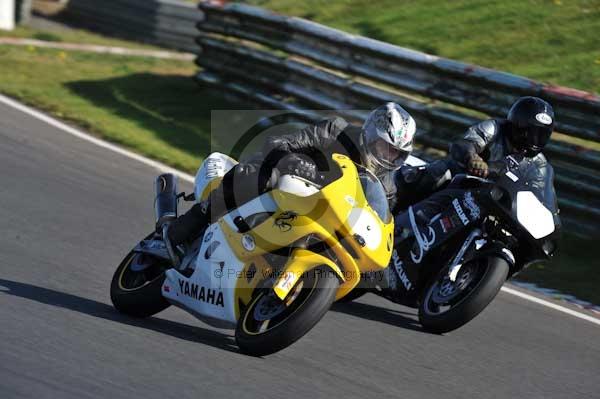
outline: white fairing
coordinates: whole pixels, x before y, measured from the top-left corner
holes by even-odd
[[[233,328],[236,322],[234,306],[234,294],[236,282],[236,270],[241,272],[244,264],[234,256],[219,225],[215,223],[208,228],[196,261],[196,267],[192,275],[188,279],[175,269],[169,269],[166,273],[166,277],[162,289],[163,296],[173,304],[188,311],[209,324],[222,328]],[[205,259],[205,255],[210,246],[215,247],[209,259]],[[222,268],[220,262],[225,264]]]
[[[427,164],[426,162],[419,158],[412,155],[409,155],[405,161],[405,165],[414,166],[422,166]]]
[[[278,180],[276,188],[284,192],[303,197],[307,197],[316,193],[319,191],[319,187],[313,183],[297,176],[287,174],[282,176]]]
[[[223,220],[233,229],[237,229],[233,221],[237,216],[241,216],[244,219],[248,219],[252,215],[267,212],[275,212],[277,209],[277,205],[270,194],[271,193],[266,193],[240,206],[236,209],[230,212],[223,217]]]
[[[235,290],[240,277],[243,273],[244,263],[236,257],[226,239],[219,223],[213,223],[205,232],[196,260],[194,273],[188,278],[174,269],[168,270],[162,288],[163,296],[171,303],[188,311],[206,323],[221,328],[235,328],[236,323],[235,306]],[[276,210],[276,205],[270,195],[266,193],[224,216],[225,222],[235,229],[233,218],[237,215],[247,216],[257,213]],[[253,241],[249,234],[245,238]],[[251,246],[246,250],[253,250]]]
[[[238,163],[232,158],[222,153],[214,152],[209,155],[202,163],[195,177],[195,189],[194,189],[196,201],[200,202],[204,192],[212,180],[223,176]]]
[[[545,237],[554,232],[555,226],[553,215],[538,199],[531,191],[522,191],[517,193],[517,219],[521,224],[535,239],[539,239]]]
[[[365,246],[372,250],[378,249],[382,239],[382,233],[378,222],[374,215],[366,209],[360,208],[353,208],[348,217],[348,223],[351,227],[352,233],[360,235],[365,241]]]

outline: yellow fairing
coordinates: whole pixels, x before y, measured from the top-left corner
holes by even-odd
[[[237,278],[237,284],[235,294],[235,303],[234,303],[236,318],[239,318],[241,308],[250,303],[254,291],[258,285],[270,276],[273,270],[263,257],[258,257],[251,262],[246,263],[243,270]]]
[[[223,179],[222,175],[221,177],[216,177],[211,180],[210,181],[207,185],[203,191],[201,195],[200,201],[204,201],[207,200],[211,192],[218,187],[221,183]]]
[[[320,266],[325,266],[335,273],[341,281],[345,280],[342,272],[338,266],[331,260],[323,256],[310,251],[299,249],[295,249],[288,262],[284,267],[281,275],[274,286],[274,290],[277,296],[283,300],[294,286],[300,277],[304,274]]]
[[[291,247],[310,236],[326,245],[326,251],[318,254],[305,250],[295,250],[280,272],[273,286],[278,296],[283,299],[294,285],[285,280],[292,274],[296,275],[295,279],[304,272],[320,265],[326,265],[340,276],[341,284],[336,297],[341,298],[353,289],[359,282],[361,272],[376,271],[387,267],[391,257],[393,225],[393,220],[382,221],[368,203],[362,188],[356,168],[351,160],[344,155],[334,154],[333,159],[339,166],[342,173],[340,178],[310,196],[299,196],[275,189],[269,193],[276,203],[278,210],[264,221],[246,233],[239,233],[236,227],[231,225],[223,219],[219,222],[233,250],[240,259],[249,264],[264,255],[282,248]],[[257,245],[248,251],[242,243],[248,239]]]

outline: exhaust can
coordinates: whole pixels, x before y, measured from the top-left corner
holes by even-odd
[[[173,174],[162,174],[157,177],[155,181],[155,187],[156,195],[154,204],[156,219],[156,228],[160,229],[163,224],[177,218],[177,205],[178,201],[177,196],[177,182],[178,184],[177,176]]]

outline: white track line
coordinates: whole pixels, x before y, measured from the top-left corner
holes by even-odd
[[[521,298],[550,308],[581,319],[592,323],[600,326],[600,319],[596,318],[574,310],[558,305],[554,303],[520,291],[510,288],[506,287],[502,287],[501,290],[505,292],[516,296]]]
[[[43,113],[10,98],[0,94],[0,102],[44,122],[65,132],[96,145],[140,162],[165,173],[173,173],[183,180],[194,183],[194,177],[188,174],[170,167],[162,163],[155,161],[92,136],[55,119]],[[518,297],[558,311],[598,325],[600,325],[600,319],[573,310],[522,292],[508,287],[502,287],[502,291]]]

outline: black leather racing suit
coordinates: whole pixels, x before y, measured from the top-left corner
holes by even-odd
[[[412,167],[404,166],[396,176],[396,185],[398,192],[398,202],[400,209],[404,209],[413,203],[413,210],[422,212],[424,217],[432,217],[440,211],[452,197],[447,190],[435,191],[457,173],[464,173],[470,155],[477,154],[485,161],[492,164],[503,159],[508,155],[517,153],[508,140],[509,131],[512,127],[507,119],[489,119],[470,127],[462,138],[452,143],[449,150],[449,159],[436,161],[424,167]],[[554,187],[545,187],[548,181],[552,182],[554,174],[553,169],[543,154],[540,153],[529,159],[536,167],[531,169],[537,173],[529,178],[533,185],[543,194],[549,188],[553,193]]]
[[[450,155],[461,167],[465,167],[469,155],[475,153],[480,155],[484,161],[489,163],[501,160],[508,155],[516,152],[509,142],[508,137],[509,130],[512,129],[510,121],[503,119],[492,119],[484,121],[469,128],[463,138],[457,141],[450,146]],[[548,174],[553,177],[553,169],[543,154],[540,153],[530,159],[532,163],[536,166],[537,174],[532,180],[533,185],[541,192],[545,192],[545,186],[547,181],[553,181],[553,179],[547,179]]]
[[[215,220],[226,212],[260,195],[270,188],[272,180],[271,169],[286,155],[292,153],[302,154],[314,161],[318,169],[327,170],[331,165],[331,154],[336,153],[346,154],[355,162],[366,166],[380,178],[387,192],[388,198],[393,204],[396,194],[393,173],[374,166],[362,150],[363,147],[361,129],[347,123],[344,119],[338,117],[323,120],[316,124],[307,126],[299,131],[288,135],[274,136],[267,138],[260,153],[245,162],[241,162],[229,171],[223,178],[222,184],[210,194],[210,206],[208,210],[205,205],[196,204],[188,212],[181,216],[169,226],[168,232],[171,245],[178,245],[186,241],[190,241],[198,237],[211,220]]]
[[[450,149],[450,159],[436,161],[424,167],[419,168],[404,166],[397,175],[397,184],[399,196],[399,206],[403,211],[397,213],[395,220],[394,258],[408,249],[403,245],[403,241],[414,234],[407,209],[410,204],[417,224],[422,226],[427,225],[433,217],[451,206],[453,199],[461,197],[464,193],[464,189],[457,189],[447,188],[436,191],[440,186],[449,181],[452,175],[458,173],[464,173],[470,154],[479,154],[485,162],[492,163],[501,160],[509,155],[517,153],[508,140],[510,122],[503,119],[493,119],[484,121],[469,128],[462,138],[451,144]],[[553,169],[543,154],[540,153],[529,159],[534,165],[531,169],[532,176],[527,176],[539,193],[544,193],[555,198],[554,187],[546,187],[547,184],[553,185]],[[393,300],[402,300],[402,295],[399,290],[401,277],[395,267],[386,268],[388,288],[383,291],[383,295]],[[412,269],[405,261],[403,269],[406,273]]]

